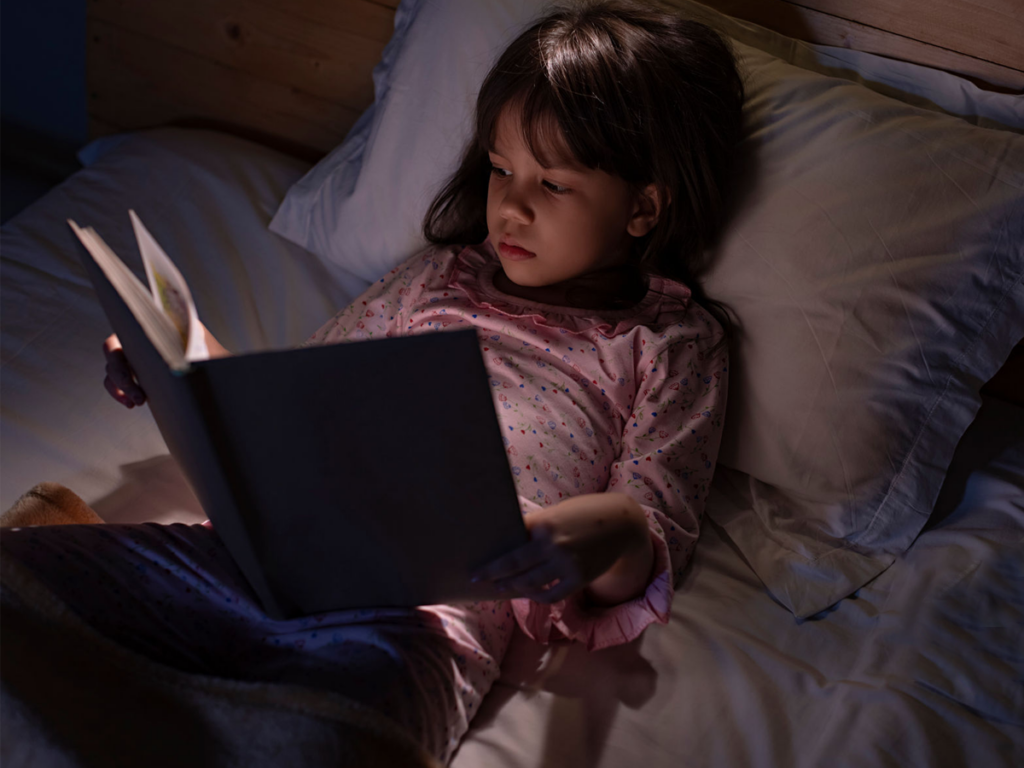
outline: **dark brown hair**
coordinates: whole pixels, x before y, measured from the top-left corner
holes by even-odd
[[[627,265],[602,271],[600,278],[606,285],[611,276],[623,290],[655,274],[685,283],[696,300],[710,309],[728,333],[732,323],[721,306],[705,298],[696,279],[704,268],[704,252],[714,243],[726,211],[736,145],[741,136],[744,87],[730,47],[720,35],[706,25],[627,0],[563,4],[528,28],[509,45],[485,78],[477,98],[474,133],[459,167],[431,204],[423,222],[427,241],[439,244],[477,244],[487,239],[486,205],[495,125],[506,106],[518,109],[524,138],[534,155],[544,161],[537,149],[551,144],[544,141],[544,130],[557,123],[569,152],[578,163],[622,178],[638,191],[653,183],[669,197],[656,226],[645,237],[635,238]],[[579,277],[571,282],[586,292],[587,281]]]

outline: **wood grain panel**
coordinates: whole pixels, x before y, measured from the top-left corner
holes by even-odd
[[[784,0],[699,0],[704,4],[736,18],[747,20],[791,37],[813,43],[849,48],[916,63],[964,76],[985,89],[1018,93],[1024,91],[1024,71],[999,64],[888,31],[803,6],[807,0],[799,0],[801,4]],[[855,3],[838,3],[844,7],[853,7]],[[927,3],[906,4],[921,8]],[[971,0],[955,0],[960,5]]]
[[[87,57],[91,135],[172,122],[202,124],[240,133],[314,161],[336,145],[373,97],[371,72],[392,32],[397,0],[88,0]],[[702,0],[705,4],[798,39],[866,51],[951,71],[995,90],[1024,91],[1022,47],[1012,45],[1013,36],[1024,37],[1020,21],[1012,11],[1022,0],[810,0]],[[1017,62],[1017,69],[996,61]]]
[[[176,0],[172,3],[143,0],[92,0],[90,18],[152,38],[202,57],[281,85],[295,85],[307,92],[361,111],[374,99],[371,72],[393,30],[393,10],[362,1],[345,3],[296,0],[288,3],[247,0]]]
[[[1019,70],[1024,70],[1024,4],[1019,0],[928,0],[924,2],[910,2],[906,0],[793,0],[795,4],[934,45]]]
[[[293,86],[277,83],[197,55],[162,41],[91,18],[87,23],[87,63],[90,84],[89,117],[104,124],[126,128],[138,128],[164,124],[188,118],[202,118],[226,127],[241,126],[251,135],[277,137],[301,150],[293,153],[312,159],[321,156],[339,143],[360,114],[359,110],[310,94]]]

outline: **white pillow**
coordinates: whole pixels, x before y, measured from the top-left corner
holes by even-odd
[[[931,510],[954,448],[979,406],[978,387],[995,373],[1024,333],[1022,288],[1024,139],[1010,132],[985,129],[929,109],[953,87],[908,94],[912,107],[849,81],[798,68],[755,48],[735,42],[748,82],[748,132],[743,146],[751,176],[706,282],[709,295],[727,302],[740,320],[718,485],[729,501],[713,521],[722,525],[775,596],[799,617],[813,614],[856,590],[909,546]],[[463,1],[419,6],[385,98],[378,103],[359,178],[350,191],[333,184],[329,164],[323,162],[315,196],[307,185],[290,192],[271,227],[290,238],[299,221],[300,243],[367,279],[376,279],[424,243],[418,229],[428,202],[455,165],[469,131],[474,95],[493,58],[543,4]],[[823,72],[837,71],[807,53],[808,47],[757,27],[735,23],[730,31]],[[897,74],[876,86],[891,92],[909,75],[931,73],[930,82],[964,80],[902,64]],[[966,109],[1000,107],[994,120],[1014,122],[1016,100],[971,99]],[[681,14],[733,24],[701,5],[675,0]],[[879,78],[880,56],[866,60]]]
[[[973,124],[1024,133],[1024,100],[1021,96],[982,90],[967,80],[937,69],[840,47],[810,44],[749,22],[723,14],[703,4],[689,0],[665,0],[686,16],[706,23],[733,39],[801,68],[859,83],[868,89],[913,105],[956,115]]]
[[[728,488],[729,503],[708,508],[778,600],[800,617],[814,614],[850,594],[887,567],[913,541],[930,514],[956,446],[981,404],[978,389],[1000,369],[1024,330],[1024,136],[973,126],[959,119],[909,106],[845,81],[801,69],[737,43],[747,79],[749,130],[743,146],[747,168],[742,199],[726,230],[704,284],[707,294],[732,306],[742,326],[732,349],[728,408],[719,466],[718,488]]]
[[[427,244],[420,228],[429,203],[456,166],[471,132],[476,96],[484,76],[509,41],[546,8],[546,0],[451,0],[431,2],[403,0],[396,14],[396,38],[389,43],[384,57],[393,56],[386,71],[375,72],[375,101],[372,115],[360,118],[364,130],[355,131],[288,192],[269,229],[372,282]]]

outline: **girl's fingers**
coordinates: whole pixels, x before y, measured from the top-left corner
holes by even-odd
[[[123,390],[127,390],[132,380],[132,375],[126,361],[122,362],[111,359],[107,363],[105,368],[107,377]]]
[[[495,586],[501,591],[509,591],[521,594],[526,593],[540,592],[543,587],[558,579],[564,579],[569,575],[564,566],[558,559],[551,559],[523,573],[504,579],[499,579],[494,582]]]
[[[109,376],[104,379],[104,386],[110,395],[123,405],[129,408],[133,408],[134,404],[130,398],[119,388],[114,383]]]
[[[519,591],[524,592],[523,596],[537,602],[549,604],[558,602],[584,586],[586,582],[573,558],[562,549],[556,549],[549,564],[535,570],[532,574],[518,578],[524,587]]]
[[[108,362],[106,369],[107,379],[113,387],[135,404],[140,405],[144,403],[146,398],[143,390],[136,382],[128,364],[120,365],[114,362]],[[116,393],[112,392],[116,397]]]
[[[108,364],[113,363],[120,365],[128,366],[127,359],[123,351],[122,345],[116,335],[111,335],[104,340],[103,347],[104,356]]]
[[[569,579],[561,580],[556,584],[545,590],[538,591],[524,596],[536,602],[547,604],[552,604],[560,601],[566,598],[584,586],[581,580],[569,578]]]
[[[106,368],[107,377],[113,388],[107,386],[108,391],[117,399],[131,408],[132,403],[139,405],[143,404],[146,398],[143,390],[135,381],[134,374],[116,335],[112,335],[104,341],[103,349],[107,361]]]
[[[492,581],[512,577],[536,567],[549,559],[551,550],[551,543],[549,538],[540,537],[532,540],[526,544],[510,553],[495,560],[474,572],[471,576],[472,581]]]

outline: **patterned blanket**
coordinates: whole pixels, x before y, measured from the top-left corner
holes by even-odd
[[[153,662],[97,633],[22,567],[8,558],[0,563],[0,714],[3,732],[0,761],[6,768],[25,766],[246,766],[409,766],[415,768],[440,768],[440,764],[387,718],[338,694],[291,685],[245,682],[183,672]],[[103,521],[77,495],[60,485],[44,484],[33,489],[0,517],[0,527]]]

